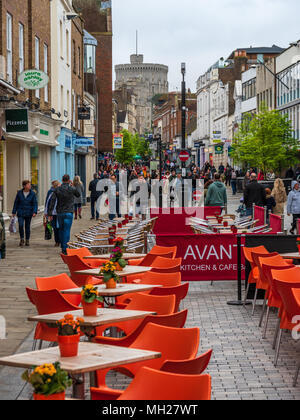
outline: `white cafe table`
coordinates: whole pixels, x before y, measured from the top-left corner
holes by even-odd
[[[287,259],[300,260],[300,253],[298,252],[294,252],[296,253],[289,253],[279,254],[285,259]]]
[[[123,271],[119,271],[115,273],[121,278],[126,278],[127,276],[137,274],[135,275],[147,273],[152,270],[152,267],[132,266],[127,266]],[[97,269],[90,269],[73,272],[76,274],[90,276],[102,278],[103,277],[100,273],[100,268],[95,268]]]
[[[0,365],[26,369],[45,364],[51,364],[56,362],[60,362],[61,368],[69,373],[73,380],[73,398],[85,399],[84,384],[84,380],[79,380],[87,373],[93,374],[98,370],[117,367],[121,365],[150,360],[161,357],[161,353],[152,351],[141,350],[116,346],[112,346],[81,342],[79,346],[78,356],[71,358],[60,358],[59,347],[53,347],[43,350],[14,355],[0,359]]]
[[[124,253],[122,257],[123,259],[127,261],[130,260],[135,260],[145,258],[147,255],[148,254],[140,253],[135,254],[131,253]],[[111,254],[105,254],[101,255],[97,255],[87,256],[83,257],[83,259],[90,260],[101,260],[106,259],[104,260],[109,260],[111,256]]]

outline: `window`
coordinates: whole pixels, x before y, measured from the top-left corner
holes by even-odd
[[[81,50],[79,46],[78,48],[78,75],[80,78],[81,74]]]
[[[6,21],[6,25],[7,29],[6,34],[7,32],[6,39],[7,37],[6,41],[7,61],[7,78],[8,82],[12,83],[13,72],[12,67],[12,16],[8,13],[7,12]]]
[[[76,68],[77,64],[75,63],[77,63],[76,58],[76,45],[74,39],[73,41],[73,71],[76,75]]]
[[[77,97],[77,107],[78,109],[81,105],[81,97],[79,94]],[[78,130],[82,129],[81,128],[81,122],[78,118]]]
[[[73,103],[72,108],[73,106],[72,124],[72,128],[76,126],[76,98],[74,92],[72,94],[73,101],[72,101]]]
[[[44,71],[47,75],[48,73],[48,48],[47,44],[44,44]],[[48,84],[44,89],[44,98],[45,102],[47,102],[49,101],[48,88]]]
[[[70,31],[66,30],[66,56],[67,64],[71,63],[70,62],[70,56],[69,52],[70,54],[69,47],[69,32]]]
[[[63,60],[64,53],[63,52],[63,24],[61,20],[60,22],[60,55]]]
[[[35,69],[39,70],[40,68],[40,42],[39,38],[35,36]],[[35,93],[36,98],[40,98],[40,94],[39,90],[36,90]]]
[[[244,83],[242,88],[243,90],[243,101],[249,100],[250,99],[256,96],[256,79],[254,78]]]
[[[19,24],[19,73],[21,74],[24,70],[24,25],[20,23]]]
[[[63,119],[64,113],[64,88],[62,84],[61,87],[61,115]]]

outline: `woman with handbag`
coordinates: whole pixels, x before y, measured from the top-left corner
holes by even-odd
[[[38,206],[36,195],[31,188],[31,182],[27,180],[22,182],[23,189],[19,191],[16,196],[12,213],[13,217],[17,216],[18,218],[20,239],[20,247],[26,246],[30,246],[31,224],[32,218],[37,216]],[[24,237],[24,225],[25,227],[25,233],[26,243]]]
[[[52,186],[50,190],[48,191],[45,204],[44,219],[44,223],[45,229],[46,230],[47,229],[48,219],[48,214],[50,201],[55,190],[57,188],[61,185],[59,181],[58,182],[57,180],[52,182]],[[52,214],[53,218],[51,222],[50,222],[54,233],[55,247],[59,247],[60,245],[60,236],[58,223],[56,209],[56,205],[55,207]],[[47,232],[45,231],[45,238],[46,240],[46,234]]]
[[[84,191],[84,187],[79,176],[75,176],[74,180],[73,181],[73,185],[76,189],[80,196],[75,198],[74,204],[75,216],[75,221],[79,217],[80,220],[82,217],[81,213],[82,211],[83,197]]]

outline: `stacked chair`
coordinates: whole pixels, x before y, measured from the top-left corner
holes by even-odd
[[[143,260],[130,262],[140,265],[149,265],[153,270],[132,280],[136,283],[155,285],[150,292],[129,294],[117,299],[116,308],[121,309],[149,311],[156,314],[140,320],[122,322],[97,328],[97,335],[94,339],[95,343],[161,352],[162,358],[120,366],[113,369],[133,379],[129,387],[124,391],[110,389],[106,383],[106,376],[109,370],[102,370],[97,372],[97,387],[91,388],[91,396],[93,400],[209,400],[211,396],[211,377],[204,373],[212,357],[212,349],[199,356],[200,328],[185,328],[188,311],[180,308],[188,292],[189,284],[181,282],[181,259],[176,257],[177,247],[167,248],[156,246]],[[93,261],[90,265],[84,257],[92,254],[89,246],[68,250],[68,256],[61,256],[70,269],[71,278],[66,274],[48,278],[36,278],[37,290],[26,289],[30,300],[36,307],[39,314],[47,314],[61,312],[68,312],[80,309],[80,297],[66,294],[62,295],[59,291],[75,288],[86,283],[84,279],[74,274],[75,271],[96,267],[99,262]],[[38,324],[35,335],[35,340],[46,341],[51,345],[55,342],[57,331],[46,326]],[[106,337],[106,330],[113,327],[120,331],[119,338]],[[89,278],[88,282],[96,283],[97,279]]]
[[[300,267],[295,267],[292,260],[285,260],[277,253],[270,253],[264,247],[244,248],[244,255],[251,265],[251,272],[248,280],[249,284],[255,284],[256,290],[253,306],[252,315],[254,313],[257,295],[258,290],[264,290],[265,296],[259,326],[264,328],[262,335],[265,340],[267,337],[267,332],[272,309],[276,309],[277,319],[277,325],[274,332],[273,347],[275,351],[274,360],[274,365],[277,366],[283,337],[283,331],[286,330],[290,333],[294,330],[299,330],[300,324]],[[294,386],[296,386],[300,369],[300,364],[299,362],[294,379]],[[245,300],[246,301],[249,289],[247,289]]]

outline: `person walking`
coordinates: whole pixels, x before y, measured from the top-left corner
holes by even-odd
[[[237,172],[233,169],[231,173],[231,184],[233,196],[235,196],[237,192]]]
[[[76,189],[80,195],[78,195],[80,196],[75,198],[74,203],[75,221],[79,217],[80,220],[82,217],[82,206],[83,202],[84,186],[79,176],[75,176],[73,181],[73,185]]]
[[[94,220],[95,218],[95,209],[96,203],[98,199],[101,195],[101,191],[97,191],[97,187],[99,180],[98,174],[96,173],[95,173],[93,178],[95,178],[90,182],[89,187],[90,194],[91,210],[91,220]],[[96,208],[96,220],[99,220],[99,213]]]
[[[52,182],[52,186],[50,190],[48,191],[45,203],[45,210],[44,212],[45,222],[46,224],[48,220],[49,208],[50,201],[55,190],[57,188],[61,185],[59,181],[56,180]],[[51,225],[53,229],[55,242],[55,246],[58,247],[60,246],[60,238],[59,229],[56,210],[56,205],[53,210],[52,215]]]
[[[269,222],[270,214],[273,214],[274,209],[276,206],[276,202],[273,196],[272,197],[272,192],[270,188],[266,188],[265,190],[266,194],[266,198],[267,216],[267,222]]]
[[[244,203],[246,207],[246,215],[248,216],[252,216],[253,214],[253,204],[259,206],[264,207],[266,204],[266,192],[264,188],[261,184],[258,183],[257,179],[257,175],[253,172],[250,177],[250,181],[246,187],[244,191]]]
[[[18,218],[20,239],[20,247],[26,246],[30,246],[31,226],[32,217],[36,217],[38,210],[38,205],[36,195],[31,188],[31,183],[28,179],[22,182],[23,189],[18,192],[16,196],[13,208],[12,215],[13,217],[17,216]],[[25,227],[25,233],[26,243],[24,240],[24,225]]]
[[[117,176],[113,175],[110,177],[108,190],[109,212],[109,220],[113,220],[117,217],[121,217],[120,203],[123,195],[122,186],[122,184],[118,182],[116,177]]]
[[[80,197],[80,193],[75,187],[71,186],[70,175],[64,175],[61,186],[55,189],[52,195],[49,205],[49,220],[52,221],[55,207],[56,207],[57,218],[59,227],[60,239],[62,253],[66,255],[67,246],[70,240],[71,229],[73,221],[74,205],[75,197],[78,198]]]
[[[291,228],[290,232],[292,235],[295,233],[295,229],[297,228],[297,222],[300,217],[300,185],[298,181],[293,181],[292,184],[292,190],[289,194],[288,197],[287,210],[288,216],[293,215],[292,230]]]
[[[227,194],[225,184],[220,181],[221,175],[217,173],[215,175],[215,182],[209,186],[206,197],[205,202],[205,206],[214,207],[221,207],[226,209],[227,205]]]
[[[274,198],[276,203],[276,207],[272,210],[275,215],[280,215],[280,216],[284,214],[285,206],[285,205],[287,201],[287,195],[285,187],[283,182],[282,179],[278,178],[274,181],[274,186],[272,191],[272,195]]]

